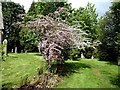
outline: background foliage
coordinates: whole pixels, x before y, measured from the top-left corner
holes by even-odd
[[[27,22],[33,20],[41,15],[45,16],[49,16],[52,18],[62,22],[67,25],[74,27],[72,28],[77,28],[82,30],[83,31],[88,34],[87,36],[86,34],[85,39],[88,38],[90,39],[86,41],[83,42],[87,44],[84,49],[84,56],[87,57],[91,56],[91,55],[93,52],[94,47],[93,43],[97,41],[98,40],[100,40],[102,43],[98,51],[99,51],[99,56],[100,60],[104,60],[117,61],[120,51],[119,46],[120,48],[120,29],[119,31],[120,25],[120,15],[119,17],[120,11],[120,2],[114,2],[110,8],[110,9],[103,17],[99,18],[98,19],[98,14],[96,13],[96,9],[94,5],[90,3],[89,2],[85,8],[81,7],[78,9],[72,9],[71,4],[67,4],[67,2],[33,2],[27,14],[26,15],[25,12],[25,11],[22,6],[13,2],[2,2],[4,22],[5,29],[3,30],[4,34],[4,39],[6,38],[8,41],[8,50],[10,51],[16,47],[18,48],[18,52],[22,51],[20,50],[27,51],[37,51],[37,47],[38,41],[42,39],[42,36],[39,35],[33,31],[30,31],[30,29],[18,27],[20,26],[14,23],[24,21],[25,26]],[[76,56],[80,56],[81,50],[83,49],[79,49],[82,47],[73,48],[76,50],[70,51],[71,55]],[[68,10],[62,13],[60,13],[60,12],[65,9],[61,9],[61,11],[55,11],[61,8],[60,7],[68,8],[66,9]],[[81,36],[79,36],[78,41],[78,45],[82,45],[79,43],[81,39],[82,40],[83,40]],[[20,19],[19,14],[24,14],[25,14],[25,16],[24,19],[22,16]],[[76,53],[78,55],[73,55]],[[92,43],[92,48],[90,48],[91,46]],[[81,33],[80,31],[79,35]],[[90,42],[87,43],[87,42],[88,41]]]
[[[28,51],[38,51],[38,46],[37,48],[38,44],[39,38],[36,33],[31,31],[30,29],[24,28],[20,30],[22,31],[19,32],[20,38],[20,42],[21,50],[23,50],[23,52]]]
[[[20,27],[17,25],[15,25],[16,22],[21,21],[23,20],[17,16],[20,14],[24,14],[25,12],[24,8],[22,8],[24,7],[20,5],[13,2],[2,2],[2,6],[3,16],[4,28],[3,32],[4,32],[3,38],[8,40],[8,48],[9,46],[8,50],[11,51],[12,48],[13,50],[16,46],[18,48],[18,52],[20,52],[20,44],[19,37]]]
[[[113,61],[117,61],[120,51],[120,47],[119,49],[120,43],[119,44],[120,40],[120,36],[119,38],[120,32],[120,2],[114,2],[110,8],[110,11],[109,11],[101,18],[100,23],[101,33],[100,40],[102,43],[101,47],[100,48],[100,52],[99,56],[100,60],[106,60]]]

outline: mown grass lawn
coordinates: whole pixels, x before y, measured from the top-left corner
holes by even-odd
[[[62,75],[63,81],[59,83],[56,87],[59,88],[116,88],[120,87],[119,81],[120,83],[120,79],[118,76],[118,66],[114,63],[102,61],[98,61],[97,59],[78,59],[78,61],[74,61],[68,60],[65,65],[66,69],[64,69],[63,76]],[[10,88],[12,87],[14,88],[19,87],[26,82],[30,81],[36,76],[38,76],[38,69],[42,68],[44,64],[45,61],[43,60],[42,56],[40,56],[36,53],[30,53],[24,54],[26,53],[22,53],[18,54],[9,54],[8,58],[4,61],[2,63],[2,86],[6,88]]]
[[[25,54],[27,53],[13,54],[14,53],[10,54],[9,55],[5,61],[2,61],[2,86],[6,88],[15,87],[15,88],[19,87],[23,84],[31,80],[32,80],[32,78],[38,75],[38,69],[42,67],[43,65],[43,60],[41,56],[38,55],[40,54],[34,53],[29,53]]]
[[[67,62],[69,65],[69,67],[74,68],[74,73],[70,73],[72,74],[68,76],[65,76],[63,82],[62,82],[59,84],[58,84],[57,88],[119,88],[120,86],[120,78],[118,76],[118,67],[114,62],[114,64],[111,62],[99,61],[96,59],[83,59],[79,61],[67,61]]]

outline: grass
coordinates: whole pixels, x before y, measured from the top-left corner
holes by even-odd
[[[56,88],[116,88],[120,87],[119,81],[120,83],[120,77],[118,77],[118,67],[115,63],[102,61],[98,61],[97,59],[78,59],[78,61],[74,61],[68,60],[64,65],[64,66],[61,76],[62,74],[63,81],[57,84]],[[15,88],[19,87],[27,82],[32,80],[35,76],[38,76],[38,69],[42,68],[44,64],[43,58],[37,54],[36,53],[32,53],[24,54],[26,53],[19,54],[15,54],[11,53],[13,54],[9,54],[8,58],[4,61],[2,63],[2,86],[5,88],[11,88],[11,87]]]
[[[97,59],[90,60],[92,59],[83,59],[79,61],[68,61],[66,62],[70,65],[66,68],[70,69],[73,68],[74,70],[74,72],[67,76],[65,76],[63,82],[59,83],[57,87],[58,88],[116,88],[120,87],[120,85],[118,81],[118,66],[109,62],[102,61],[98,61]]]
[[[8,58],[4,61],[2,63],[2,86],[5,88],[9,88],[13,87],[16,88],[20,86],[20,85],[25,83],[31,80],[32,80],[32,78],[38,75],[38,69],[42,67],[43,63],[43,61],[42,57],[38,55],[35,53],[31,53],[25,54],[27,53],[23,53],[21,54],[9,54]]]

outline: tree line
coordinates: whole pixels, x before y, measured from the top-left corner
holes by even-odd
[[[91,54],[93,50],[92,44],[94,47],[93,43],[100,41],[101,43],[99,46],[99,48],[95,56],[99,58],[100,60],[117,61],[119,57],[120,51],[120,29],[119,31],[120,23],[120,2],[113,2],[111,7],[110,8],[110,9],[105,15],[100,18],[98,18],[98,14],[96,13],[96,9],[94,5],[90,3],[89,2],[85,8],[81,7],[77,9],[73,9],[71,6],[71,4],[69,4],[66,2],[33,2],[28,12],[26,14],[24,8],[24,7],[20,5],[13,2],[2,2],[3,17],[4,24],[4,28],[3,33],[4,31],[4,39],[5,37],[8,41],[8,51],[10,51],[16,47],[18,48],[18,52],[24,51],[29,51],[34,52],[32,51],[37,51],[37,48],[38,42],[42,41],[43,37],[42,39],[43,34],[42,33],[38,34],[36,31],[38,30],[29,30],[32,28],[24,27],[28,22],[33,21],[34,21],[42,15],[46,17],[49,16],[54,19],[62,22],[70,27],[80,29],[87,34],[85,37],[84,43],[87,43],[87,45],[83,47],[82,48],[84,56],[89,57]],[[81,50],[75,48],[75,49],[71,51],[72,55],[75,56],[79,56],[79,54]],[[80,35],[82,34],[79,34],[79,39],[77,36],[77,40],[83,40],[81,36]],[[60,9],[60,7],[62,8],[66,8],[67,11],[64,12],[64,9]],[[20,25],[15,23],[19,23],[17,22],[22,22],[22,24]],[[81,44],[82,43],[77,44],[79,47]],[[22,14],[24,14],[24,17],[21,17]],[[21,27],[21,25],[24,25],[24,26]]]

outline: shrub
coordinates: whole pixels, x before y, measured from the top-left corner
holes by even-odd
[[[76,59],[81,57],[81,53],[79,49],[77,48],[73,48],[75,49],[70,50],[70,57],[69,55],[70,59],[75,60],[76,60]]]
[[[36,34],[37,33],[35,33],[30,30],[26,28],[25,29],[21,29],[20,34],[19,32],[20,38],[20,42],[21,50],[25,51],[23,52],[28,51],[38,51],[37,45],[38,43],[39,38],[38,37]]]
[[[59,64],[63,63],[65,60],[69,59],[70,51],[71,50],[74,48],[76,48],[76,49],[75,53],[76,52],[78,47],[78,49],[83,46],[83,43],[82,43],[84,40],[83,36],[84,38],[86,34],[86,33],[80,29],[78,28],[74,28],[71,26],[66,25],[63,21],[64,20],[61,20],[59,16],[60,16],[61,13],[67,12],[67,9],[65,8],[58,8],[57,11],[55,11],[52,15],[52,13],[48,15],[44,16],[43,15],[37,16],[39,17],[32,21],[29,21],[26,26],[27,27],[32,28],[30,29],[37,31],[35,32],[39,33],[39,35],[41,38],[41,43],[40,48],[43,55],[45,59],[48,62],[49,68],[51,65],[52,60],[56,61]],[[74,50],[72,51],[73,53],[74,51]]]
[[[91,58],[93,54],[93,49],[94,51],[93,47],[86,47],[84,51],[83,50],[83,54],[85,57],[86,58],[90,59]]]

